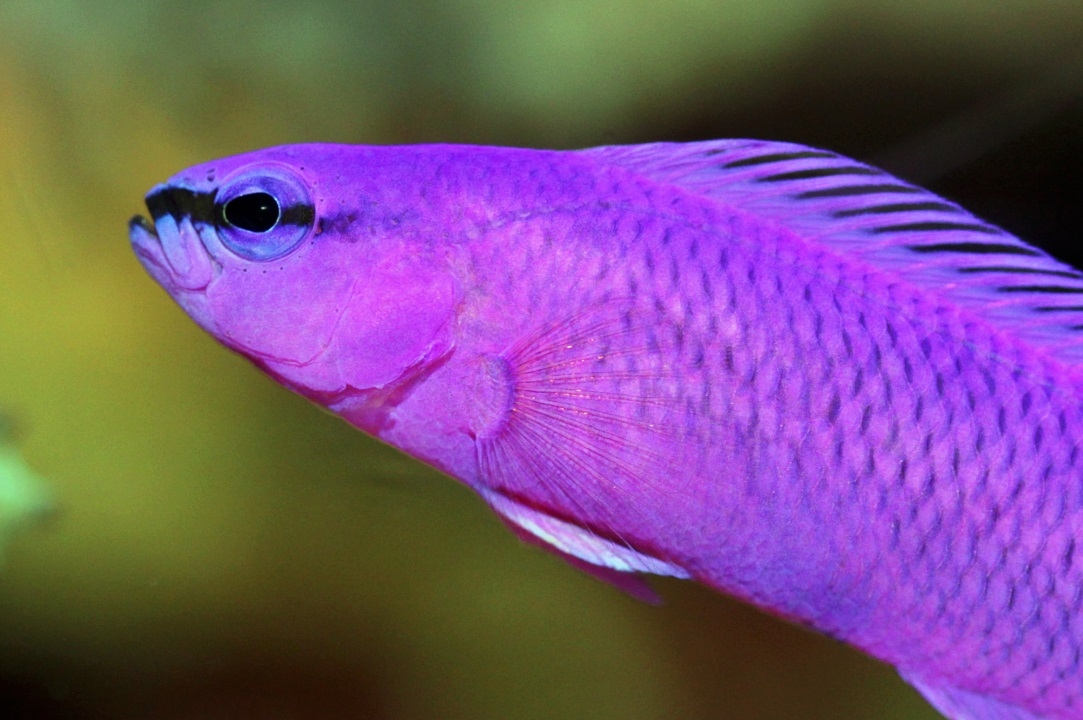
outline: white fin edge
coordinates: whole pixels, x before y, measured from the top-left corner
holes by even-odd
[[[590,564],[630,573],[635,572],[689,579],[691,575],[686,570],[660,559],[645,555],[633,549],[599,537],[579,526],[527,507],[498,493],[482,491],[482,496],[495,512],[511,523],[555,549]]]

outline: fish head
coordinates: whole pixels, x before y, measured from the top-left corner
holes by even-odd
[[[150,219],[138,215],[128,223],[133,250],[147,271],[201,328],[287,386],[327,406],[343,394],[385,389],[449,350],[458,290],[432,213],[425,213],[424,188],[413,186],[406,159],[385,148],[308,145],[263,150],[191,167],[152,189],[145,198]]]

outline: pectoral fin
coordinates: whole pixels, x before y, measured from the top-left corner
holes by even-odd
[[[679,452],[685,410],[675,367],[679,340],[665,309],[639,303],[631,298],[617,298],[592,304],[546,323],[487,362],[482,407],[471,427],[477,438],[481,494],[517,534],[568,559],[571,563],[643,600],[658,601],[636,572],[689,578],[689,573],[660,552],[673,525],[661,518],[659,503],[686,496]]]

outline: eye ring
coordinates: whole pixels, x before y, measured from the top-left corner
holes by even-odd
[[[311,233],[315,224],[315,209],[305,182],[292,170],[277,164],[262,164],[244,168],[226,179],[216,193],[214,209],[215,223],[219,239],[229,251],[246,260],[264,262],[281,258],[299,246]]]

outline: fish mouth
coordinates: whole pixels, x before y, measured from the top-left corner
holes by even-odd
[[[155,225],[145,217],[141,215],[134,215],[129,222],[129,228],[133,230],[135,226],[139,226],[142,230],[156,238],[158,237]]]
[[[145,264],[149,263],[162,272],[169,273],[169,267],[165,259],[157,229],[153,222],[141,215],[135,215],[128,221],[129,236],[133,249],[137,255]]]
[[[181,228],[171,216],[165,216],[170,221],[163,234],[156,222],[141,215],[135,215],[128,222],[129,238],[134,252],[149,274],[161,285],[171,292],[177,290],[193,292],[204,290],[212,279],[211,262],[199,240],[186,236],[195,232],[191,226]],[[191,245],[199,244],[198,249]]]

